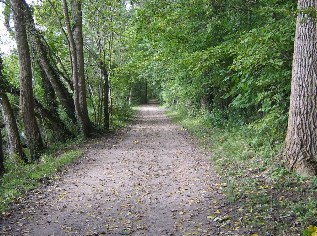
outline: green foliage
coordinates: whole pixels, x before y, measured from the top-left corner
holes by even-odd
[[[303,236],[316,236],[317,234],[317,227],[315,226],[310,225],[305,231],[304,229]]]
[[[203,110],[215,112],[228,110],[238,116],[241,123],[251,123],[250,128],[255,129],[260,140],[255,142],[259,147],[266,137],[270,137],[269,143],[280,142],[285,130],[287,114],[289,103],[293,41],[295,29],[295,14],[296,4],[291,1],[244,1],[238,0],[232,1],[210,2],[202,0],[190,2],[184,0],[176,1],[165,1],[151,0],[141,2],[132,12],[132,24],[128,26],[129,38],[128,59],[122,68],[131,71],[130,75],[136,80],[145,80],[158,91],[155,95],[169,105],[175,105],[179,108],[189,110],[194,114]]]
[[[126,103],[122,102],[118,102],[118,104],[115,104],[112,111],[111,121],[112,127],[113,130],[120,128],[125,127],[129,121],[133,118],[133,116],[135,113],[133,109]]]
[[[200,143],[212,153],[212,162],[223,182],[222,191],[226,194],[227,198],[233,205],[238,207],[239,211],[235,213],[241,217],[242,221],[242,226],[251,230],[253,229],[261,235],[269,234],[272,235],[299,235],[304,227],[305,229],[309,224],[316,225],[317,213],[316,209],[317,203],[315,198],[317,183],[316,178],[307,179],[290,172],[283,168],[275,158],[276,154],[279,150],[280,144],[272,144],[264,138],[263,142],[260,146],[253,140],[259,138],[259,134],[249,127],[249,125],[239,123],[239,117],[235,117],[224,119],[229,115],[218,110],[216,113],[198,113],[194,116],[190,114],[186,110],[176,111],[169,112],[170,116],[192,134],[199,137]]]
[[[69,150],[58,156],[57,157],[51,154],[43,154],[38,163],[36,163],[25,165],[25,164],[16,162],[10,159],[6,161],[5,165],[7,171],[4,175],[0,180],[0,212],[4,211],[7,207],[9,203],[22,196],[28,191],[38,187],[41,182],[45,182],[51,178],[54,178],[54,174],[60,170],[66,165],[76,161],[83,151],[80,150]]]

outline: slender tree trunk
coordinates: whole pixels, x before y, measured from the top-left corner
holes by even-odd
[[[145,81],[145,93],[144,98],[146,105],[148,102],[148,83],[149,82]]]
[[[25,129],[27,139],[27,143],[30,150],[31,159],[34,160],[39,158],[39,153],[44,147],[41,136],[40,131],[36,119],[34,109],[33,93],[32,84],[32,74],[31,61],[28,42],[25,23],[26,19],[22,0],[11,0],[13,10],[14,18],[15,34],[19,57],[20,81],[20,105],[21,113]]]
[[[133,93],[133,86],[131,85],[129,92],[128,102],[130,106],[132,105]]]
[[[49,79],[46,74],[40,63],[38,62],[39,71],[41,76],[42,82],[42,86],[44,90],[45,105],[49,108],[48,109],[56,114],[58,114],[58,106],[56,98],[56,94],[51,84]]]
[[[86,87],[84,64],[84,51],[83,46],[82,17],[81,0],[72,0],[72,10],[74,22],[75,22],[73,31],[73,35],[76,49],[77,57],[78,80],[79,98],[79,103],[82,114],[83,124],[86,136],[87,135],[89,135],[90,130],[90,126],[91,126],[87,108]]]
[[[2,115],[4,120],[6,131],[8,136],[8,140],[10,148],[10,153],[15,155],[22,159],[22,160],[26,162],[27,160],[25,154],[24,154],[21,142],[17,124],[16,121],[11,105],[7,96],[5,93],[0,92],[0,102],[2,110]]]
[[[316,19],[308,15],[310,14],[299,13],[297,20],[294,55],[293,60],[292,83],[289,115],[287,135],[285,141],[285,145],[282,153],[282,157],[287,167],[305,176],[309,176],[316,175],[317,165],[317,92],[317,36]],[[298,9],[301,11],[317,8],[317,2],[314,0],[298,0]]]
[[[4,162],[4,157],[3,148],[2,137],[1,128],[5,127],[4,126],[3,124],[0,124],[0,176],[4,176],[3,175],[5,171]]]
[[[104,87],[103,91],[104,99],[103,97],[104,103],[103,101],[104,115],[104,128],[105,130],[109,130],[110,126],[110,122],[109,105],[109,80],[108,73],[105,66],[104,62],[100,62],[100,66],[102,73],[104,81]]]
[[[87,109],[86,99],[83,100],[83,96],[85,96],[86,92],[81,91],[82,89],[86,89],[84,81],[80,81],[80,78],[85,79],[78,74],[82,72],[82,68],[79,68],[78,62],[80,62],[84,59],[82,54],[82,58],[78,59],[76,43],[71,27],[69,14],[68,9],[67,0],[63,0],[63,7],[66,27],[67,29],[68,38],[70,45],[70,49],[72,65],[72,74],[74,90],[74,94],[73,96],[75,107],[76,114],[82,134],[86,137],[89,136],[90,131],[89,128],[89,119],[87,120],[88,111],[82,111],[82,107],[85,107]],[[75,22],[75,29],[78,28],[77,23],[79,22]],[[76,33],[76,37],[78,37],[81,31]],[[76,38],[77,41],[81,39]],[[80,27],[83,22],[80,23]]]

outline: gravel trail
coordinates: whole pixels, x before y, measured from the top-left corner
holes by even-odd
[[[40,236],[51,235],[148,235],[152,236],[171,235],[223,235],[222,231],[230,220],[225,209],[227,204],[221,191],[221,184],[208,159],[211,155],[200,149],[190,137],[185,130],[171,122],[164,113],[164,109],[154,104],[140,106],[135,120],[124,134],[93,141],[86,148],[87,150],[79,163],[71,168],[58,180],[53,183],[31,192],[21,203],[16,203],[12,210],[11,216],[0,219],[0,235],[36,235]]]

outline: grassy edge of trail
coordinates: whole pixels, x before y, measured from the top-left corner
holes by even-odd
[[[8,208],[10,203],[15,202],[20,202],[25,194],[30,191],[37,188],[41,185],[55,180],[59,178],[57,174],[61,171],[66,168],[66,166],[77,161],[81,156],[83,154],[83,150],[79,149],[77,145],[73,148],[67,150],[67,146],[63,146],[61,150],[66,149],[60,152],[62,154],[56,154],[49,152],[44,153],[41,157],[38,162],[30,164],[26,164],[15,161],[10,158],[5,163],[7,171],[0,180],[0,212],[2,216],[6,216]]]
[[[259,134],[246,125],[237,125],[232,122],[225,125],[218,125],[220,119],[215,119],[215,116],[200,114],[193,116],[181,111],[168,109],[167,114],[173,121],[180,124],[192,135],[198,138],[201,145],[209,150],[211,154],[211,161],[217,172],[226,185],[223,190],[228,200],[233,204],[237,204],[239,211],[234,213],[241,219],[241,225],[235,225],[235,227],[245,227],[257,233],[253,235],[303,235],[311,236],[317,228],[311,227],[307,230],[310,225],[317,226],[317,178],[304,178],[289,172],[281,166],[280,162],[276,158],[276,154],[281,146],[281,144],[271,145],[265,142],[255,145],[254,140],[259,139]]]
[[[52,146],[43,153],[37,162],[30,164],[25,164],[18,161],[13,157],[7,157],[5,162],[6,172],[0,179],[0,214],[4,217],[11,213],[6,212],[9,208],[10,203],[15,203],[23,202],[23,197],[26,193],[52,181],[59,179],[58,173],[66,169],[70,165],[76,162],[82,157],[84,150],[81,146],[89,142],[93,141],[94,138],[84,139],[80,137],[70,140],[66,143],[58,143]],[[116,116],[112,118],[112,124],[111,131],[105,135],[111,135],[120,130],[123,130],[133,119],[136,113],[135,109],[126,110],[122,110],[120,114],[115,114]],[[102,131],[98,130],[95,138],[102,137],[100,135]]]

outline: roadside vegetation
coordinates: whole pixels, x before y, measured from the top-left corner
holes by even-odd
[[[202,146],[210,151],[212,164],[225,184],[220,186],[228,199],[233,205],[238,205],[239,211],[234,213],[240,216],[241,220],[241,224],[236,227],[245,227],[253,230],[261,235],[265,235],[268,233],[271,235],[302,235],[303,231],[311,225],[317,225],[317,177],[305,178],[289,171],[283,167],[280,160],[276,159],[276,157],[281,148],[282,140],[275,137],[274,143],[270,142],[273,138],[267,136],[271,133],[261,136],[253,126],[243,125],[239,124],[237,117],[233,117],[225,118],[227,115],[220,112],[216,113],[205,113],[189,114],[184,110],[178,110],[174,108],[169,110],[168,114],[174,121],[179,123],[189,132],[197,138]],[[312,235],[314,227],[310,227],[311,231],[308,235]]]

